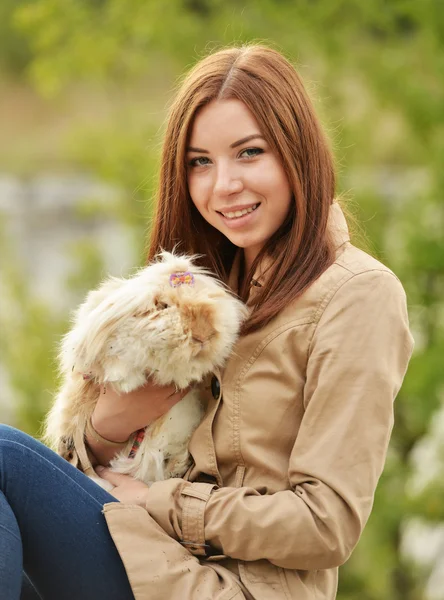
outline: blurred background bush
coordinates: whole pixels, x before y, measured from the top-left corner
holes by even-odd
[[[444,600],[444,364],[444,5],[442,0],[173,0],[2,0],[0,7],[0,332],[0,418],[37,436],[43,415],[57,386],[55,359],[58,341],[69,324],[69,312],[106,274],[124,275],[143,264],[166,109],[181,75],[204,54],[223,45],[259,41],[274,46],[294,62],[304,79],[334,147],[339,175],[339,191],[364,232],[356,241],[397,272],[406,289],[416,348],[406,380],[396,403],[396,425],[371,519],[351,560],[342,568],[339,600]]]

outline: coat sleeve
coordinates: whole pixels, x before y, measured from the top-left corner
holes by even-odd
[[[291,569],[323,569],[338,566],[346,561],[356,544],[371,511],[376,486],[383,468],[393,423],[393,402],[401,386],[413,348],[413,340],[409,330],[404,289],[396,277],[388,271],[376,270],[351,276],[330,298],[317,323],[310,343],[304,392],[305,411],[289,461],[288,477],[291,489],[264,496],[252,488],[219,488],[206,484],[172,480],[152,484],[147,505],[148,512],[170,535],[187,544],[193,553],[202,555],[205,542],[226,556],[247,561],[265,559],[278,566]]]

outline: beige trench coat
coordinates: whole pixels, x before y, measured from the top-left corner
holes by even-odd
[[[228,600],[233,599],[278,600],[333,600],[336,596],[338,567],[347,560],[358,541],[371,511],[375,489],[382,471],[393,423],[393,402],[401,386],[412,351],[404,290],[395,275],[379,262],[350,244],[346,222],[338,204],[332,205],[330,219],[337,245],[336,261],[310,288],[264,328],[240,339],[224,371],[215,373],[204,382],[203,393],[207,407],[206,416],[191,440],[190,450],[195,463],[184,478],[153,483],[146,507],[109,503],[103,508],[108,527],[124,563],[136,600]]]

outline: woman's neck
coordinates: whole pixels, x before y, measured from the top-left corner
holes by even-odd
[[[252,247],[244,248],[243,257],[244,266],[245,270],[245,273],[248,273],[252,266],[254,261],[258,255],[261,249],[260,247]]]

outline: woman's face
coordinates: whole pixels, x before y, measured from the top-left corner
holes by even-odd
[[[212,102],[201,109],[196,116],[187,150],[188,176],[188,187],[193,202],[204,219],[221,232],[235,245],[244,249],[247,268],[249,268],[262,247],[284,222],[292,201],[292,193],[283,167],[262,136],[258,123],[245,104],[238,100],[233,99]]]

